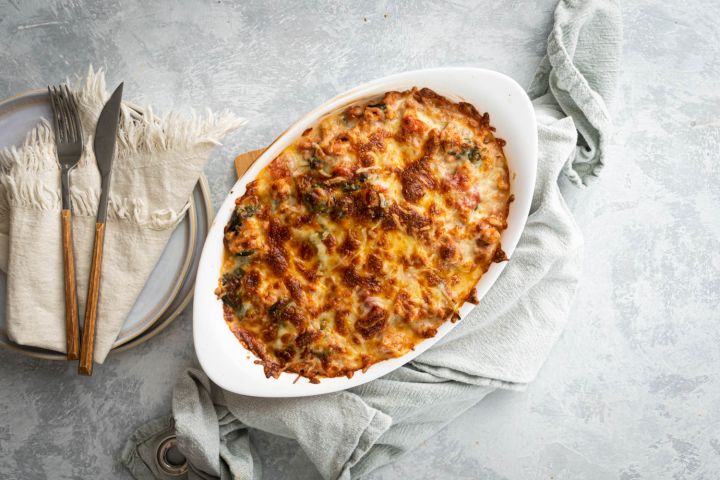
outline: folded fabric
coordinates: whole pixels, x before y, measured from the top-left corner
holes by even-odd
[[[241,126],[244,122],[229,112],[215,116],[209,113],[203,118],[173,114],[157,117],[150,108],[131,108],[123,104],[110,190],[96,333],[94,361],[102,363],[109,352],[126,317],[158,260],[173,230],[185,213],[190,195],[199,178],[212,150],[227,133]],[[61,205],[59,168],[52,129],[46,121],[30,132],[23,146],[0,151],[0,234],[4,233],[7,247],[0,255],[7,268],[7,335],[16,343],[63,352],[66,348],[63,270],[60,215]],[[79,311],[84,311],[94,234],[94,226],[100,192],[100,177],[95,161],[92,145],[97,120],[107,98],[104,73],[91,70],[76,89],[85,139],[85,153],[71,175],[71,196],[73,207],[73,227]]]
[[[530,90],[536,107],[539,137],[538,174],[530,216],[522,237],[506,269],[475,310],[444,339],[413,362],[377,380],[348,391],[312,397],[288,399],[260,399],[233,394],[213,385],[201,371],[190,369],[179,379],[174,392],[172,417],[142,429],[129,440],[122,455],[126,465],[137,479],[159,478],[153,440],[161,435],[176,434],[180,449],[191,465],[187,478],[259,478],[261,461],[251,443],[250,432],[255,429],[296,440],[301,450],[325,479],[358,478],[388,463],[419,444],[497,388],[520,389],[533,380],[563,328],[578,283],[582,246],[581,234],[562,197],[557,182],[562,170],[577,184],[599,173],[610,128],[606,105],[615,87],[621,37],[619,5],[611,1],[565,2],[558,3],[547,52]]]

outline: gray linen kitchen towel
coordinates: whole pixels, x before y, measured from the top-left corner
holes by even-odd
[[[144,427],[131,438],[122,454],[125,463],[137,479],[163,478],[155,463],[157,437],[177,433],[179,448],[191,463],[188,478],[261,478],[260,461],[249,436],[254,429],[296,440],[302,452],[325,480],[358,478],[390,462],[412,449],[497,388],[521,389],[534,379],[564,326],[580,275],[582,236],[561,195],[557,180],[563,172],[573,183],[588,183],[599,173],[611,125],[606,106],[612,95],[617,78],[622,34],[619,7],[615,1],[561,1],[556,7],[554,26],[548,40],[547,53],[529,90],[537,111],[539,142],[538,174],[530,216],[518,247],[506,269],[478,307],[438,344],[411,363],[375,381],[345,392],[295,399],[268,399],[247,397],[220,390],[200,370],[189,369],[174,388],[173,415],[152,428]]]

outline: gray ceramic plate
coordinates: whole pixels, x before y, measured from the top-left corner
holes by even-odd
[[[203,178],[196,188],[191,198],[188,213],[173,233],[167,246],[126,320],[119,335],[114,348],[121,346],[125,349],[143,342],[151,329],[161,323],[169,323],[168,319],[178,308],[188,295],[186,283],[192,283],[194,275],[190,276],[198,238],[203,238],[207,230],[207,217],[210,210],[206,184]],[[45,91],[31,91],[0,102],[0,148],[7,146],[21,144],[27,132],[35,126],[41,118],[49,118],[50,110]],[[0,346],[6,347],[39,357],[53,359],[65,359],[64,355],[40,349],[24,347],[11,342],[5,332],[5,296],[6,278],[4,272],[0,272]],[[202,237],[198,237],[198,224],[199,220],[203,225]]]

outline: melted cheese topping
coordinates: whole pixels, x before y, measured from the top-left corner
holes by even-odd
[[[317,382],[319,377],[349,376],[381,360],[403,355],[424,339],[435,335],[440,324],[454,318],[464,301],[475,302],[475,286],[493,261],[507,260],[499,245],[511,200],[507,164],[502,148],[505,142],[494,135],[487,113],[481,116],[472,105],[452,102],[428,89],[414,89],[403,92],[392,92],[327,116],[283,151],[248,186],[225,229],[225,257],[217,294],[223,300],[226,321],[239,340],[259,358],[267,376],[277,377],[282,371],[293,372]]]

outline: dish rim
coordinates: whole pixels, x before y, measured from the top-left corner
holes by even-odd
[[[445,320],[436,335],[417,344],[413,350],[399,357],[378,362],[370,366],[366,372],[356,371],[352,378],[343,377],[321,378],[319,384],[311,384],[308,379],[291,373],[282,373],[278,379],[265,377],[261,366],[254,364],[255,355],[243,346],[228,327],[223,316],[221,303],[215,294],[224,250],[222,239],[223,229],[229,218],[235,199],[243,194],[247,183],[255,179],[260,171],[307,128],[316,124],[324,116],[355,102],[392,90],[404,90],[413,86],[430,88],[454,101],[466,101],[490,113],[491,124],[497,128],[497,135],[508,140],[505,150],[510,172],[511,192],[515,197],[508,216],[508,228],[502,232],[502,248],[511,258],[528,218],[535,182],[537,162],[537,133],[534,109],[526,93],[514,79],[496,71],[470,67],[446,67],[405,72],[370,81],[327,100],[304,115],[278,136],[236,182],[218,209],[205,241],[198,270],[193,306],[193,342],[200,365],[212,381],[224,389],[245,395],[261,397],[296,397],[323,394],[355,387],[387,374],[412,360],[439,341],[466,317],[475,306],[465,303],[460,310],[460,321]],[[492,265],[475,286],[480,301],[493,285],[508,262]],[[483,98],[482,102],[467,99],[468,94]],[[509,149],[515,158],[508,155]]]

